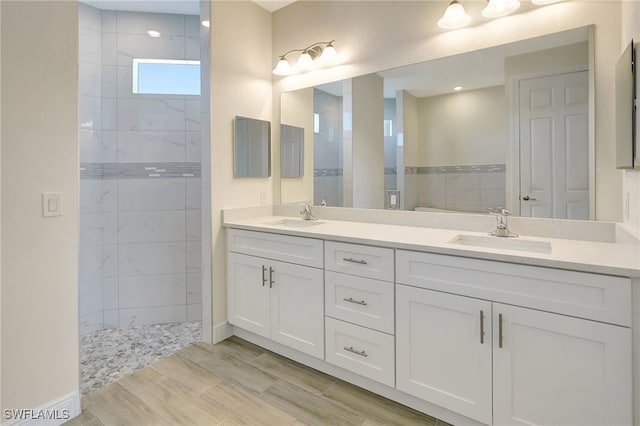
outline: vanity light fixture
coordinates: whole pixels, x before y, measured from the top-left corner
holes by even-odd
[[[338,58],[337,52],[333,44],[335,40],[324,42],[317,42],[303,49],[293,49],[280,56],[275,68],[273,70],[273,74],[281,76],[290,75],[302,71],[307,71],[319,63],[323,63],[327,64],[334,63]],[[294,67],[289,62],[287,56],[295,52],[301,52]]]
[[[482,14],[485,17],[492,18],[496,18],[505,16],[510,14],[516,11],[520,6],[520,0],[488,0],[488,5],[483,9]]]
[[[470,22],[471,18],[466,12],[464,8],[460,2],[456,0],[452,0],[446,10],[444,14],[438,21],[438,26],[445,29],[456,29],[461,28],[465,26]]]
[[[148,30],[147,33],[150,37],[157,38],[161,37],[161,33],[157,31],[153,30]]]

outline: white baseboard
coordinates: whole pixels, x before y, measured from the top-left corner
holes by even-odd
[[[2,415],[2,426],[58,426],[81,414],[80,392],[73,392],[42,405],[34,409],[26,409],[12,408],[4,409]]]
[[[218,343],[231,337],[234,335],[234,326],[227,322],[215,325],[214,324],[213,340],[213,344]]]

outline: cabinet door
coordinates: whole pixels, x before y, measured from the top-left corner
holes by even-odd
[[[270,308],[269,303],[270,294],[268,278],[269,268],[267,259],[234,253],[227,253],[228,262],[227,269],[229,323],[265,337],[270,337]]]
[[[396,386],[399,390],[490,425],[492,420],[491,351],[491,302],[401,285],[396,285]]]
[[[632,424],[631,343],[631,331],[627,328],[496,303],[493,307],[494,345],[494,419],[496,425],[628,425]]]
[[[288,263],[271,261],[271,282],[267,286],[271,285],[271,339],[297,350],[322,359],[324,358],[324,283],[323,270]]]

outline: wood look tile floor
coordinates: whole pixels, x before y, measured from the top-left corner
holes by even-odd
[[[101,389],[82,397],[82,414],[65,424],[72,426],[127,425],[290,425],[294,426],[309,425],[409,425],[448,426],[443,422],[285,358],[236,337],[232,337],[216,345],[197,343]]]

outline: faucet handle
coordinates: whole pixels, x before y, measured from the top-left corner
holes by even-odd
[[[510,216],[512,215],[510,211],[510,210],[507,209],[502,207],[493,207],[488,209],[490,214],[498,216]]]

